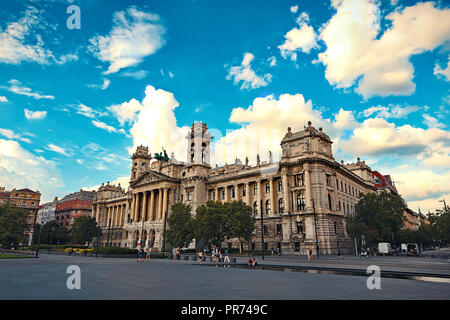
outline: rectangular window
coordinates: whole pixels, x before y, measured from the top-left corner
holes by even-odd
[[[276,225],[277,235],[281,235],[282,233],[282,224],[278,224]]]
[[[214,201],[215,199],[215,192],[213,189],[210,193],[210,199]]]
[[[299,242],[295,242],[295,251],[298,252],[300,251],[300,243]]]
[[[234,198],[235,198],[235,190],[234,186],[231,190],[231,197]]]
[[[300,220],[298,223],[297,221],[297,233],[303,233],[303,224]]]
[[[334,222],[334,233],[337,234],[337,224],[338,223]]]
[[[187,192],[187,199],[188,201],[192,200],[192,192]]]
[[[282,191],[283,189],[282,181],[278,181],[278,191]]]
[[[265,189],[267,190],[264,192],[269,193],[270,191],[270,184],[268,183],[267,182],[265,187],[267,187]]]
[[[247,196],[246,195],[246,187],[243,187],[243,197]]]
[[[326,175],[326,180],[327,186],[331,186],[331,175],[327,174]]]
[[[294,176],[295,178],[295,185],[298,186],[303,186],[303,174],[298,174]]]
[[[254,186],[254,195],[257,195],[258,191],[258,187],[256,183]]]
[[[268,226],[266,225],[263,226],[264,234],[264,235],[268,235]]]

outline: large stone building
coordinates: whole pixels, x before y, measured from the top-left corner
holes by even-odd
[[[261,162],[258,154],[256,165],[249,165],[248,160],[214,168],[210,166],[210,135],[205,124],[198,122],[193,124],[188,140],[187,162],[179,162],[173,156],[167,161],[159,160],[151,161],[152,157],[147,147],[139,146],[133,154],[129,189],[124,191],[123,187],[106,184],[99,188],[93,203],[92,214],[103,228],[102,245],[136,247],[141,244],[160,250],[163,241],[164,219],[170,212],[170,206],[178,201],[191,205],[193,216],[197,207],[209,200],[218,201],[241,200],[253,208],[256,221],[256,231],[253,243],[243,248],[261,250],[261,231],[264,232],[265,249],[280,247],[283,253],[303,254],[311,248],[315,253],[317,243],[321,254],[333,254],[338,248],[346,252],[352,251],[352,243],[346,232],[344,216],[354,214],[359,193],[376,192],[372,171],[362,160],[352,164],[336,163],[332,153],[332,140],[320,129],[315,129],[310,121],[303,131],[293,133],[289,127],[281,143],[282,154],[280,161],[274,162],[271,155],[268,162]],[[238,243],[234,238],[223,244],[230,247],[237,247]],[[261,210],[263,215],[263,228],[261,228]]]
[[[37,212],[39,208],[39,205],[41,194],[39,191],[34,191],[27,188],[21,189],[13,189],[10,191],[5,190],[5,187],[0,187],[0,203],[3,204],[9,203],[18,207],[26,209],[29,213],[28,215],[27,222],[31,228],[26,232],[28,240],[28,244],[31,245],[32,237],[35,223],[36,223]]]
[[[95,191],[87,191],[81,190],[78,192],[72,193],[64,197],[56,204],[55,209],[55,220],[62,226],[70,230],[74,219],[80,216],[85,215],[90,215],[91,210],[93,201],[95,197]]]

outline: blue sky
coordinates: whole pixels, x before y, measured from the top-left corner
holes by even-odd
[[[193,121],[205,121],[215,137],[213,162],[220,165],[248,155],[252,163],[259,152],[264,161],[270,149],[279,158],[279,142],[289,126],[300,131],[308,119],[328,133],[334,142],[333,151],[337,161],[355,162],[358,156],[375,170],[391,175],[412,209],[433,210],[442,205],[437,201],[450,195],[449,68],[450,10],[447,2],[393,1],[360,0],[356,1],[167,1],[36,0],[1,2],[0,8],[0,186],[39,188],[44,200],[110,181],[125,183],[129,173],[130,153],[137,144],[149,145],[151,152],[160,152],[162,146],[180,160],[185,161],[185,134]],[[71,4],[80,8],[81,29],[69,29],[65,21],[72,15],[65,12]],[[241,141],[250,141],[258,136],[270,137],[257,140],[252,149]]]

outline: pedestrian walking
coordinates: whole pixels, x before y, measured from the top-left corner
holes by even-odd
[[[201,264],[203,259],[202,255],[203,256],[201,249],[198,253],[198,260],[199,264]]]
[[[144,253],[145,255],[143,248],[140,248],[138,255],[138,262],[143,262],[144,260]]]
[[[277,255],[280,256],[281,255],[281,251],[279,247],[277,247]]]
[[[213,247],[211,254],[212,252],[212,261],[214,264],[216,256],[215,255],[215,250]]]
[[[337,255],[338,259],[343,259],[343,257],[341,253],[341,251],[339,248],[337,251]]]
[[[224,252],[224,263],[226,262],[230,263],[229,257],[228,254],[228,249],[225,249]]]
[[[175,261],[176,257],[176,249],[174,248],[173,247],[172,252],[173,257],[172,257]]]
[[[151,249],[149,248],[147,248],[146,255],[146,261],[150,261],[151,251]]]
[[[312,251],[313,250],[309,249],[308,254],[308,260],[311,260],[312,256]]]

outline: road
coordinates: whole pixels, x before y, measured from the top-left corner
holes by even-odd
[[[385,278],[381,278],[381,289],[368,290],[367,285],[367,276],[360,276],[290,272],[201,266],[191,261],[176,261],[164,259],[154,259],[149,262],[138,263],[135,259],[113,258],[95,258],[76,256],[67,256],[42,254],[41,258],[0,260],[0,299],[39,299],[140,299],[225,300],[267,299],[271,300],[314,299],[450,299],[450,284],[424,281]],[[408,267],[398,267],[431,270],[438,272],[449,272],[450,263],[442,260],[429,261],[396,257],[392,260],[380,257],[379,264],[395,264],[395,259]],[[78,265],[81,271],[81,289],[68,290],[66,282],[69,276],[66,272],[68,265]],[[346,263],[364,267],[368,261],[353,259],[339,261],[323,258],[319,264]],[[290,263],[304,263],[318,264],[319,262],[304,261],[294,258],[282,257]],[[266,261],[271,259],[276,257],[267,257]],[[281,264],[285,262],[277,260]]]

